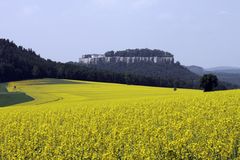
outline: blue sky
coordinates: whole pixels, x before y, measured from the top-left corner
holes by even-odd
[[[31,48],[43,57],[62,62],[71,61],[76,61],[82,54],[89,53],[103,53],[110,50],[119,50],[131,48],[140,48],[161,49],[173,53],[176,59],[187,66],[193,64],[205,67],[222,66],[240,66],[240,4],[240,0],[20,0],[0,0],[0,37],[4,38],[8,38],[21,45],[27,48]]]

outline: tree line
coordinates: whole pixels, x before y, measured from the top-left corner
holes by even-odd
[[[132,73],[119,73],[102,69],[98,69],[94,67],[83,66],[79,66],[71,63],[65,63],[55,62],[49,59],[45,59],[36,54],[32,49],[26,49],[22,46],[18,46],[13,42],[6,39],[0,39],[0,82],[6,82],[20,80],[42,78],[58,78],[95,81],[105,82],[109,82],[127,84],[154,86],[170,87],[174,86],[174,82],[169,80],[148,76],[137,75]]]
[[[49,59],[45,59],[38,55],[31,49],[26,49],[22,46],[18,46],[13,42],[6,39],[0,39],[0,82],[5,82],[21,80],[29,79],[48,78],[70,79],[81,80],[95,81],[102,82],[108,82],[125,84],[136,85],[156,86],[165,87],[174,87],[195,88],[199,88],[199,83],[196,76],[194,82],[190,79],[190,83],[184,79],[178,79],[171,76],[162,77],[160,76],[154,76],[154,73],[152,72],[148,74],[147,70],[142,70],[139,68],[144,68],[140,65],[137,69],[134,65],[130,72],[119,72],[115,71],[120,68],[116,65],[114,70],[110,70],[103,67],[89,66],[81,65],[77,65],[73,63],[65,63],[55,62]],[[139,72],[134,72],[139,70],[147,74],[139,74]],[[184,69],[180,67],[176,70],[176,72]],[[120,66],[121,71],[122,70],[126,69],[124,65],[122,69]],[[167,74],[171,74],[168,70]],[[174,65],[180,65],[179,63]],[[158,71],[158,68],[154,69]],[[114,66],[111,67],[114,68]]]
[[[154,49],[155,50],[147,49],[126,49],[128,50],[118,51],[109,51],[105,53],[105,56],[108,57],[159,57],[168,56],[172,57],[173,55],[171,53],[160,50]]]

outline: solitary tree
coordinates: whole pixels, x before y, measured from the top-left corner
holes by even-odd
[[[211,74],[207,74],[205,75],[201,78],[201,82],[200,87],[204,89],[204,92],[209,92],[214,90],[214,87],[215,89],[218,85],[218,79],[216,75]]]

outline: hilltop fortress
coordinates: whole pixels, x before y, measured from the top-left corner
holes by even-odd
[[[161,64],[170,64],[174,63],[174,57],[171,53],[162,51],[160,50],[140,49],[137,49],[131,50],[130,49],[123,51],[119,51],[115,52],[113,51],[107,52],[104,54],[88,54],[81,56],[83,57],[79,59],[79,63],[86,64],[90,64],[109,63],[128,63],[126,64],[133,63],[146,62],[150,63]]]

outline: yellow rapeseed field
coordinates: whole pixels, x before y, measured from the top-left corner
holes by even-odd
[[[62,80],[61,83],[57,80],[46,79],[42,80],[38,80],[14,82],[8,84],[8,91],[16,90],[24,92],[36,100],[29,102],[7,107],[0,108],[0,159],[67,159],[134,159],[138,160],[145,159],[221,159],[223,160],[240,158],[240,92],[239,90],[204,93],[202,91],[178,89],[175,93],[172,89],[114,84]],[[18,87],[13,90],[14,86]]]

